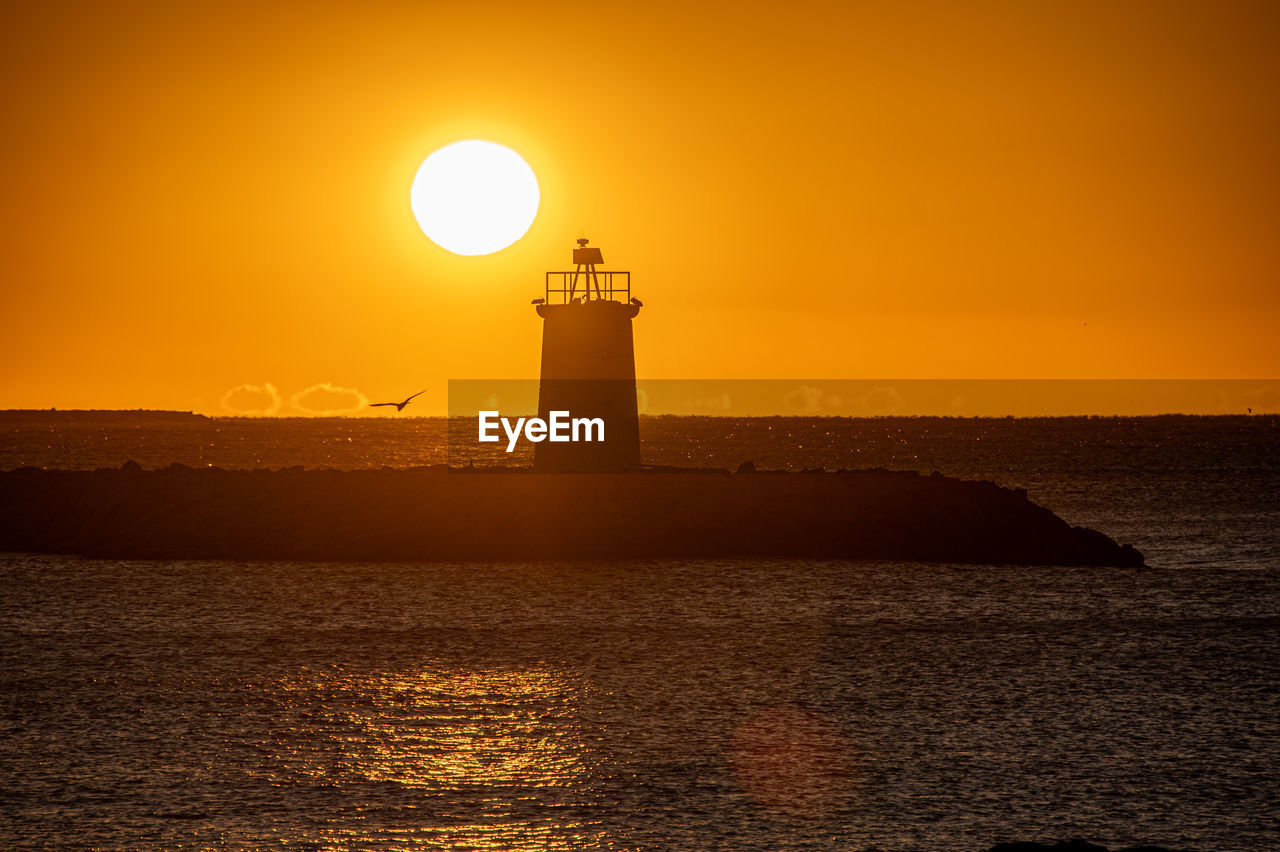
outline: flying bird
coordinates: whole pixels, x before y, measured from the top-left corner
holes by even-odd
[[[395,406],[398,412],[402,411],[409,403],[412,400],[417,396],[425,393],[427,389],[424,390],[412,395],[400,402],[371,403],[369,407],[388,406]]]

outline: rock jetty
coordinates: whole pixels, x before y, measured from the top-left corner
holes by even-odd
[[[1027,498],[1026,493],[987,482],[882,470],[791,473],[665,470],[613,475],[536,474],[531,472],[469,472],[441,467],[352,471],[287,469],[276,471],[193,469],[179,465],[148,471],[131,462],[118,469],[71,471],[24,469],[0,473],[0,551],[72,553],[98,557],[350,561],[466,561],[688,557],[709,558],[828,558],[1036,565],[1142,566],[1142,554],[1096,531],[1073,526]]]

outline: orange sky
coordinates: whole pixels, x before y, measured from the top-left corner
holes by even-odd
[[[543,270],[563,268],[582,228],[612,267],[628,269],[646,307],[636,322],[638,372],[645,378],[1275,378],[1280,375],[1280,7],[1272,3],[1137,3],[433,4],[128,4],[15,6],[0,33],[4,112],[0,407],[162,407],[225,414],[222,399],[238,385],[273,386],[283,415],[295,394],[323,383],[390,400],[430,386],[420,413],[443,409],[448,378],[536,376],[541,326],[528,301],[541,294]],[[486,138],[519,150],[540,177],[543,207],[527,237],[490,257],[455,257],[425,239],[411,215],[407,192],[420,161],[436,147],[464,138]],[[349,404],[352,396],[311,394],[298,403],[314,410]],[[265,396],[243,388],[228,403],[249,411]]]

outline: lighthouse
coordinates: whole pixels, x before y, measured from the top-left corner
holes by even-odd
[[[603,441],[543,441],[535,445],[534,471],[553,473],[612,473],[636,470],[640,467],[638,416],[632,323],[642,304],[631,295],[630,272],[598,270],[603,261],[602,251],[583,237],[573,251],[574,270],[546,272],[544,298],[533,300],[543,324],[538,416],[548,422],[554,412],[567,412],[567,417],[603,420]]]

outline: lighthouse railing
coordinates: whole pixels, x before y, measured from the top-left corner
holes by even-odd
[[[631,300],[630,271],[554,271],[546,273],[546,283],[545,300],[547,304],[567,304],[571,301],[579,301],[584,294],[591,300],[619,301],[625,304]]]

